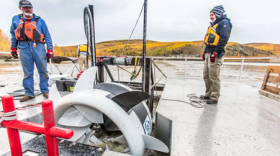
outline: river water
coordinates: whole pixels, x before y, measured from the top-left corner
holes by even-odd
[[[186,61],[188,62],[180,61],[154,61],[159,67],[166,75],[167,79],[163,77],[159,82],[162,75],[156,68],[152,68],[156,73],[155,78],[157,82],[161,83],[165,83],[169,80],[174,79],[185,79],[186,81],[189,79],[203,80],[203,61]],[[267,63],[244,63],[240,83],[244,83],[251,86],[255,87],[260,88],[264,77],[267,66],[271,64]],[[4,85],[8,86],[15,85],[22,85],[23,73],[22,68],[20,62],[0,62],[0,85]],[[237,62],[226,62],[222,65],[221,74],[221,82],[238,82],[240,73],[241,63]],[[130,73],[126,71],[119,68],[119,69],[115,66],[109,66],[113,75],[115,80],[129,81],[130,77]],[[73,65],[72,63],[65,63],[57,65],[59,69],[52,65],[52,70],[50,70],[50,66],[48,63],[48,70],[49,72],[53,71],[53,74],[59,74],[59,71],[59,70],[63,73],[69,70]],[[76,77],[78,71],[75,69],[73,72],[71,71],[67,73],[72,75],[72,77]],[[128,67],[123,67],[131,73],[135,67]],[[138,77],[134,80],[140,83],[142,74],[140,73]],[[105,74],[106,81],[110,81],[108,76],[109,75]],[[33,74],[38,75],[36,68]],[[273,64],[274,65],[280,65],[280,64]]]
[[[153,67],[153,73],[155,70],[155,83],[165,83],[169,80],[180,79],[184,79],[187,81],[191,79],[200,80],[203,84],[203,70],[204,62],[200,61],[154,61],[167,77],[168,78],[163,77],[161,72]],[[6,88],[0,87],[0,93],[1,95],[12,90],[18,89],[18,87],[22,87],[23,72],[20,62],[0,62],[0,86],[5,84]],[[280,64],[258,63],[244,63],[242,72],[240,82],[257,88],[261,88],[262,82],[268,65],[280,65]],[[221,74],[221,82],[239,82],[239,79],[241,64],[240,62],[226,62],[222,65]],[[125,66],[126,71],[122,69],[115,66],[109,66],[111,72],[113,76],[115,81],[130,81],[131,72],[134,70],[134,66]],[[53,63],[50,69],[50,64],[48,64],[48,71],[54,74],[64,73],[68,71],[74,65],[70,62],[59,64],[55,66]],[[75,67],[73,73],[71,70],[67,73],[73,77],[77,77],[78,71]],[[141,71],[139,75],[134,81],[137,82],[141,82],[142,78]],[[111,81],[107,73],[105,75],[105,81]],[[159,96],[160,92],[155,92],[155,96]],[[33,74],[38,75],[36,68]],[[157,104],[158,100],[156,97],[155,101]],[[38,88],[37,84],[34,88]],[[137,67],[137,72],[140,67]],[[158,106],[155,103],[154,107]],[[155,114],[155,108],[153,114]]]

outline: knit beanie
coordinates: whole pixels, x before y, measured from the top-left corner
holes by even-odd
[[[212,12],[217,16],[215,17],[220,18],[224,15],[225,11],[223,6],[221,5],[217,5],[219,6],[215,6],[210,12]]]

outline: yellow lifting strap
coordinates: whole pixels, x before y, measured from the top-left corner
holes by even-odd
[[[135,62],[134,70],[131,74],[131,80],[132,80],[136,79],[139,75],[140,72],[142,68],[142,66],[140,67],[137,73],[136,72],[137,61],[138,57],[136,55]]]
[[[137,60],[137,56],[136,55],[135,62],[134,71],[136,71]]]

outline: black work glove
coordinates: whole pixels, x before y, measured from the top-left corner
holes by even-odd
[[[220,59],[224,56],[224,52],[220,52],[218,55],[219,60]]]
[[[216,54],[217,52],[218,58],[222,58],[223,57],[225,52],[223,48],[220,48],[216,47],[215,50]]]

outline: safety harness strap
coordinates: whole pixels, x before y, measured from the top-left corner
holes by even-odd
[[[40,16],[36,16],[34,21],[37,22],[41,17]],[[24,14],[18,14],[19,19],[21,19],[23,15]]]
[[[36,16],[35,20],[34,20],[37,24],[37,22],[41,17],[40,16]]]

